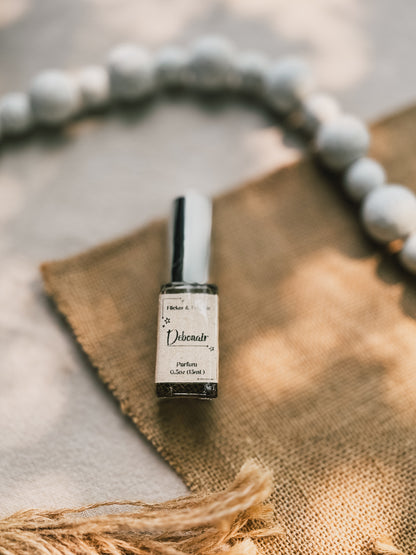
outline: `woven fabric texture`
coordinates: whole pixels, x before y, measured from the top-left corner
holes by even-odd
[[[287,537],[262,540],[261,549],[267,554],[360,554],[372,552],[375,538],[389,534],[397,547],[409,554],[416,553],[416,409],[416,280],[401,269],[394,255],[374,245],[365,235],[359,223],[357,207],[345,199],[335,178],[321,171],[309,158],[237,189],[214,200],[213,275],[220,291],[220,367],[219,398],[211,403],[188,400],[158,401],[154,391],[154,379],[158,290],[165,274],[166,224],[162,220],[132,234],[69,259],[43,264],[45,287],[69,323],[75,335],[99,375],[140,430],[194,491],[214,491],[228,485],[247,458],[255,457],[274,471],[275,487],[272,498],[278,516],[287,531]],[[416,108],[412,108],[374,125],[372,154],[385,164],[390,181],[413,186],[416,181]]]

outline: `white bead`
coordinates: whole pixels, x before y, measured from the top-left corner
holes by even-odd
[[[302,59],[294,58],[287,58],[271,66],[269,69],[267,77],[267,94],[268,100],[271,106],[281,113],[286,114],[297,106],[301,99],[307,95],[313,89],[313,82],[308,65]]]
[[[168,46],[161,50],[156,57],[155,62],[156,79],[159,85],[163,87],[176,87],[185,85],[189,80],[189,57],[186,51],[180,47],[172,46]]]
[[[416,274],[416,233],[412,233],[406,240],[400,253],[399,254],[399,259],[401,263],[405,268],[411,272]]]
[[[406,187],[399,185],[391,185],[373,190],[367,195],[364,200],[361,213],[363,224],[370,235],[376,240],[382,242],[389,242],[400,238],[404,238],[409,234],[416,229],[416,196]]]
[[[270,64],[266,57],[259,53],[254,51],[244,53],[237,59],[236,66],[239,78],[239,87],[244,91],[257,96],[261,96],[265,93],[266,87],[266,82],[268,71]]]
[[[321,124],[331,121],[340,115],[340,107],[337,101],[332,96],[321,93],[316,93],[306,97],[302,102],[301,111],[303,128],[310,133],[315,133]]]
[[[0,116],[1,126],[4,134],[14,135],[28,131],[32,125],[33,118],[29,98],[25,93],[13,93],[5,96],[0,103]]]
[[[323,162],[329,168],[335,170],[342,170],[355,160],[365,155],[369,146],[370,138],[367,128],[359,119],[348,115],[342,115],[334,119],[321,125],[318,130],[316,140],[316,145],[317,151]]]
[[[31,85],[29,93],[34,117],[37,121],[47,124],[58,124],[62,123],[75,114],[80,105],[80,98],[79,89],[75,81],[63,72],[56,70],[50,70],[42,73],[34,79]]]
[[[150,54],[144,49],[132,44],[125,44],[115,48],[109,55],[108,65],[112,95],[116,98],[121,100],[132,101],[137,100],[147,95],[153,91],[155,87],[155,78],[154,65]]]
[[[191,53],[189,66],[193,82],[196,88],[207,91],[216,91],[235,87],[237,82],[236,61],[235,51],[233,45],[225,39],[218,37],[204,37],[195,43]]]
[[[384,185],[386,180],[386,174],[384,168],[376,161],[370,158],[363,157],[352,163],[347,169],[343,177],[343,186],[349,197],[355,201],[359,201],[370,192]]]
[[[93,109],[100,108],[108,104],[110,97],[110,86],[108,73],[104,67],[100,66],[89,66],[81,70],[78,75],[78,81],[82,99],[83,106],[87,109]]]

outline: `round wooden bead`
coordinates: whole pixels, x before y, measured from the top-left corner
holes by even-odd
[[[401,263],[406,269],[415,274],[416,274],[416,233],[411,233],[404,243],[403,247],[399,255],[399,259]]]
[[[189,80],[189,57],[186,51],[179,47],[173,46],[169,46],[162,49],[156,57],[155,64],[156,78],[159,85],[163,87],[178,87],[186,85]]]
[[[29,93],[32,109],[35,120],[45,124],[58,124],[62,123],[75,114],[80,105],[80,98],[79,89],[75,81],[63,72],[56,70],[50,70],[42,73],[34,79],[31,85]]]
[[[78,75],[78,80],[83,106],[87,109],[93,109],[100,108],[108,104],[110,97],[110,86],[108,72],[103,66],[90,66],[81,70]]]
[[[5,135],[14,135],[26,132],[31,128],[33,119],[29,98],[25,93],[13,93],[5,96],[0,103],[0,118],[2,130]]]
[[[117,99],[128,101],[134,101],[146,96],[154,90],[155,86],[155,78],[154,65],[150,54],[144,49],[132,44],[124,44],[115,48],[110,54],[108,60],[108,67],[110,79],[111,93]]]
[[[267,58],[260,53],[252,51],[253,52],[246,52],[237,58],[236,65],[239,81],[239,85],[242,91],[258,96],[263,96],[266,89],[266,82],[268,71],[270,64]]]
[[[416,229],[416,196],[406,187],[399,185],[389,185],[374,190],[367,195],[363,202],[361,214],[363,223],[370,236],[376,240],[382,242],[389,242],[400,238],[404,238]]]
[[[302,101],[301,108],[302,125],[305,131],[309,133],[315,133],[320,126],[321,125],[334,119],[340,115],[340,107],[337,101],[332,96],[321,93],[316,93],[308,96]]]
[[[343,177],[343,187],[350,198],[356,201],[360,201],[363,197],[373,190],[378,188],[385,184],[386,178],[386,174],[384,168],[376,161],[370,158],[363,157],[352,163],[347,169]]]
[[[302,98],[306,96],[313,88],[313,82],[308,65],[302,59],[294,58],[288,58],[270,66],[267,77],[267,97],[271,106],[283,114],[286,114],[297,106]]]
[[[319,155],[325,165],[329,168],[335,170],[343,170],[350,164],[357,159],[365,155],[369,146],[370,138],[367,128],[358,118],[347,115],[342,115],[321,125],[318,130],[316,138],[316,148]]]
[[[237,81],[236,60],[234,48],[230,42],[223,38],[219,37],[204,37],[195,43],[191,53],[189,65],[193,84],[196,88],[207,91],[218,91],[222,89],[232,88],[236,86]]]

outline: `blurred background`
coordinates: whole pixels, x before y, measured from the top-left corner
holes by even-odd
[[[0,157],[0,514],[27,507],[73,505],[114,498],[163,499],[186,491],[180,480],[120,413],[116,404],[89,367],[43,295],[38,268],[40,262],[73,254],[166,214],[172,197],[191,187],[213,195],[297,158],[299,152],[259,107],[232,101],[209,106],[184,98],[161,98],[136,108],[87,118],[73,123],[60,133],[38,133],[2,144]],[[414,102],[416,95],[416,72],[414,68],[416,4],[410,0],[204,0],[4,0],[0,1],[0,94],[27,89],[32,78],[42,70],[53,68],[75,71],[85,65],[104,63],[110,49],[121,42],[137,42],[153,51],[169,42],[185,46],[203,34],[225,35],[241,49],[256,49],[276,59],[286,54],[302,55],[310,63],[320,88],[335,95],[345,110],[371,121]]]

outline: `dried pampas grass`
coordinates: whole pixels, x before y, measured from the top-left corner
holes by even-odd
[[[219,553],[233,555],[256,555],[258,551],[254,539],[267,536],[283,534],[283,528],[274,522],[272,505],[264,504],[272,489],[272,480],[270,472],[251,461],[245,464],[230,487],[223,491],[204,496],[192,495],[163,503],[149,504],[138,501],[104,502],[78,508],[52,511],[33,510],[21,511],[0,521],[0,555],[7,555],[141,555],[145,554],[164,555],[213,555]],[[80,514],[102,507],[115,507],[130,506],[128,511],[102,515]]]

